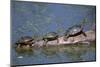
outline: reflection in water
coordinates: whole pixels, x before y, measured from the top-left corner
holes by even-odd
[[[33,64],[38,64],[53,63],[68,62],[83,61],[95,61],[96,57],[95,46],[95,42],[91,43],[90,45],[84,44],[84,45],[82,44],[68,45],[51,46],[38,48],[34,47],[36,48],[30,48],[26,49],[22,48],[17,48],[15,53],[15,55],[14,55],[12,60],[14,60],[13,64],[18,65]],[[20,58],[17,57],[22,57]]]
[[[50,56],[56,55],[58,52],[58,47],[56,45],[55,47],[53,46],[49,47],[44,47],[42,50],[42,51],[45,55],[49,57]]]
[[[81,56],[82,54],[85,54],[85,53],[87,51],[85,47],[83,48],[82,47],[77,47],[77,46],[70,47],[66,49],[66,51],[64,53],[67,53],[67,55],[70,59],[74,61],[82,61],[82,59]],[[84,48],[85,48],[85,49]]]
[[[28,56],[28,57],[33,55],[34,53],[33,52],[33,48],[18,48],[14,49],[16,50],[18,57],[19,58],[23,58],[24,56]]]

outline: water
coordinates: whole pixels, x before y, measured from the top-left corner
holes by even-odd
[[[44,47],[40,48],[32,48],[32,50],[28,50],[25,52],[26,51],[21,51],[18,49],[20,51],[15,51],[15,49],[14,47],[12,51],[13,55],[11,61],[12,59],[12,65],[25,65],[29,64],[27,65],[34,64],[32,65],[37,64],[42,64],[57,63],[63,63],[67,62],[65,63],[73,62],[88,61],[94,61],[96,60],[96,56],[95,43],[91,43],[90,45],[84,44],[67,45],[57,46]]]

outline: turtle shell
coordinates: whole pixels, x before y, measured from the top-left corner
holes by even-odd
[[[23,36],[25,37],[21,37],[19,41],[18,39],[18,43],[25,43],[29,42],[33,40],[33,38],[29,36]]]
[[[82,31],[82,29],[81,25],[75,25],[71,27],[66,31],[66,35],[74,35]]]
[[[47,33],[44,37],[45,38],[53,38],[58,36],[57,33],[53,32],[49,32],[51,33]]]

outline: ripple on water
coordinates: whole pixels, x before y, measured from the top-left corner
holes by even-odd
[[[34,49],[31,53],[33,54],[27,53],[20,54],[16,53],[13,49],[13,51],[15,55],[13,56],[14,60],[13,59],[14,63],[15,64],[19,65],[32,64],[42,64],[53,63],[68,62],[83,61],[94,61],[96,58],[95,46],[85,46],[73,45],[69,45],[71,46],[66,46],[52,47],[44,48],[40,48]]]

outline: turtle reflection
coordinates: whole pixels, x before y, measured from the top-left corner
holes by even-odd
[[[72,37],[82,34],[86,37],[87,36],[85,32],[83,30],[83,26],[81,25],[75,25],[69,28],[68,29],[65,33],[65,37],[66,36],[64,39],[65,41],[70,37]]]
[[[32,56],[34,51],[33,52],[33,48],[27,48],[26,46],[22,46],[24,47],[16,48],[15,51],[16,51],[18,55],[23,55],[26,56],[24,55]]]
[[[65,56],[66,54],[67,58],[68,56],[70,60],[75,61],[85,61],[83,59],[85,58],[82,58],[83,54],[84,56],[86,52],[90,50],[91,52],[91,48],[93,51],[95,47],[91,46],[87,46],[80,44],[82,45],[77,45],[79,46],[75,45],[63,46],[63,47],[59,49],[59,51],[64,53]]]
[[[58,46],[51,46],[47,47],[44,47],[43,46],[42,51],[46,56],[50,57],[51,56],[57,55],[58,51]]]

